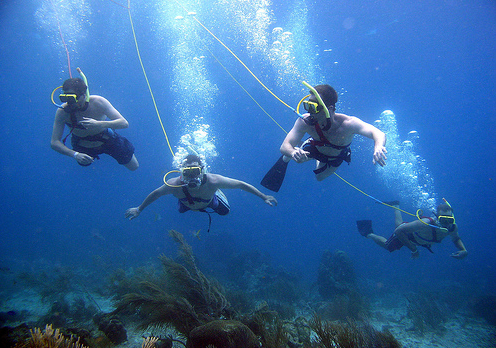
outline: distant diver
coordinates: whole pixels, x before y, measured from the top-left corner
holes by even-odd
[[[440,243],[445,237],[450,236],[458,251],[449,256],[459,259],[466,257],[468,253],[458,233],[458,229],[451,205],[445,199],[445,203],[439,205],[435,213],[435,218],[429,217],[421,217],[417,220],[410,222],[403,222],[400,210],[395,208],[395,222],[396,228],[393,234],[387,239],[373,232],[371,220],[361,220],[357,221],[357,226],[358,230],[361,235],[370,239],[380,246],[391,252],[398,250],[405,246],[411,251],[411,259],[419,258],[419,252],[418,247],[424,247],[432,253],[431,246],[436,243]],[[399,201],[386,202],[393,207],[399,208]]]

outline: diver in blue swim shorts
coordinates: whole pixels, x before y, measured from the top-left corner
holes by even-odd
[[[270,206],[277,205],[277,200],[272,196],[264,194],[253,186],[245,182],[238,180],[211,173],[204,173],[204,167],[199,156],[190,153],[184,160],[180,169],[181,175],[167,180],[164,185],[152,191],[138,207],[130,208],[126,211],[125,216],[131,220],[135,218],[149,205],[162,196],[171,194],[178,199],[178,207],[180,214],[189,210],[205,212],[214,212],[220,215],[227,215],[230,211],[230,207],[226,197],[220,189],[241,189],[257,196]]]
[[[62,87],[64,92],[59,97],[63,103],[56,112],[51,139],[51,148],[58,152],[75,159],[80,166],[90,166],[96,157],[97,160],[101,154],[107,154],[113,157],[120,164],[133,171],[138,168],[139,164],[134,154],[134,146],[125,138],[116,133],[114,129],[123,129],[128,127],[128,122],[111,104],[108,100],[100,96],[94,95],[90,96],[84,74],[81,73],[84,79],[78,78],[72,78],[65,81]],[[72,135],[71,140],[72,150],[65,145],[68,135]],[[64,130],[66,126],[70,129],[69,134],[62,140]]]

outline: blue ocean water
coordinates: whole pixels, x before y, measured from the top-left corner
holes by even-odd
[[[176,248],[166,231],[173,228],[184,234],[204,264],[228,262],[223,257],[229,252],[256,249],[268,254],[273,264],[299,274],[306,282],[314,282],[323,250],[343,250],[352,258],[359,276],[382,289],[435,287],[446,283],[491,294],[495,289],[494,228],[496,153],[493,133],[496,125],[496,3],[490,0],[412,1],[268,1],[131,1],[131,12],[140,53],[161,118],[174,151],[181,147],[181,138],[200,130],[210,171],[249,182],[268,194],[259,182],[279,156],[279,148],[285,134],[225,71],[229,72],[284,129],[289,131],[297,116],[264,89],[229,51],[212,37],[194,18],[215,34],[274,93],[293,108],[307,92],[301,80],[314,84],[329,83],[340,93],[337,110],[373,124],[385,110],[393,111],[398,141],[387,144],[398,157],[393,169],[382,170],[372,165],[372,141],[355,138],[351,165],[342,164],[337,173],[362,191],[381,200],[401,199],[404,210],[424,209],[425,214],[444,197],[453,205],[462,240],[470,253],[464,261],[448,257],[456,249],[448,238],[434,248],[434,255],[422,250],[419,260],[410,260],[406,249],[389,254],[358,234],[355,220],[372,219],[377,233],[388,237],[393,231],[393,213],[333,175],[321,183],[314,179],[312,163],[290,165],[275,208],[243,191],[226,191],[233,211],[226,217],[213,216],[211,232],[207,234],[208,218],[205,214],[179,213],[173,197],[162,197],[131,222],[124,218],[125,209],[139,205],[149,192],[162,184],[162,176],[174,167],[137,55],[127,9],[111,1],[74,2],[65,0],[11,1],[0,3],[1,143],[1,220],[0,267],[16,272],[54,264],[103,272],[120,267],[132,267],[157,258],[162,253],[174,255]],[[133,142],[141,168],[131,173],[106,155],[86,169],[49,148],[55,109],[49,94],[69,77],[68,62],[60,32],[67,44],[73,76],[79,66],[88,77],[90,93],[105,96],[129,122],[129,128],[119,132]],[[403,158],[411,168],[400,168]],[[192,234],[200,228],[200,241]]]

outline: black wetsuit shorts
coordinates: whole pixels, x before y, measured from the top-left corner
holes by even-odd
[[[84,137],[79,137],[73,134],[71,138],[71,143],[74,151],[83,153],[98,159],[100,154],[107,154],[114,158],[120,164],[124,165],[130,162],[133,156],[135,149],[131,142],[123,136],[121,136],[111,129],[107,129],[101,133],[95,135]],[[79,145],[80,140],[104,142],[101,146],[90,148],[84,147]],[[87,165],[79,164],[86,167],[88,164]]]

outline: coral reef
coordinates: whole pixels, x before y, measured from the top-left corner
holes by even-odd
[[[141,348],[154,348],[156,347],[156,343],[160,340],[159,339],[158,337],[146,337],[145,339],[144,337]]]
[[[228,270],[230,285],[228,292],[228,296],[233,307],[238,311],[245,312],[254,307],[256,301],[263,299],[285,319],[290,319],[296,315],[294,303],[298,302],[302,297],[302,290],[298,276],[288,272],[282,268],[272,266],[268,255],[257,250],[250,250],[245,252],[231,255],[228,263],[230,266]]]
[[[30,330],[31,338],[26,341],[28,342],[18,343],[14,348],[44,348],[48,347],[53,348],[88,348],[80,343],[79,338],[74,340],[74,337],[66,338],[61,334],[59,329],[53,329],[52,326],[47,324],[43,333],[40,328],[35,328],[34,330]]]
[[[277,312],[269,309],[268,304],[258,309],[255,313],[244,320],[248,326],[260,339],[263,348],[285,348],[289,339],[288,334],[283,322],[281,321]]]
[[[126,312],[132,312],[139,313],[142,328],[171,326],[186,337],[195,328],[216,319],[230,317],[229,304],[224,294],[224,290],[215,279],[208,279],[198,268],[191,248],[184,240],[183,235],[172,229],[169,234],[179,246],[181,264],[163,255],[159,257],[163,266],[165,279],[156,279],[152,281],[141,282],[139,292],[127,294],[118,301],[115,313]]]
[[[387,331],[377,331],[370,325],[366,323],[360,324],[353,320],[349,319],[346,323],[323,321],[318,316],[314,316],[309,324],[312,329],[315,333],[317,337],[316,342],[318,348],[370,348],[374,347],[389,348],[396,348],[401,346],[391,333]]]
[[[0,347],[13,347],[22,342],[27,342],[31,337],[30,333],[30,329],[26,323],[24,323],[16,327],[4,326],[0,328]]]
[[[346,294],[356,290],[356,277],[352,261],[346,253],[342,251],[336,250],[335,252],[325,251],[322,256],[318,271],[318,278],[317,282],[320,295],[325,300],[329,300],[337,295]]]
[[[472,307],[473,312],[477,315],[485,319],[490,325],[496,326],[496,296],[492,295],[481,296],[476,298]]]
[[[361,294],[356,291],[351,291],[346,294],[336,295],[331,301],[323,302],[319,305],[316,311],[318,315],[327,320],[346,320],[347,318],[358,319],[364,318],[368,312],[368,304],[364,300]]]
[[[430,292],[413,293],[406,295],[408,301],[407,312],[407,317],[411,319],[413,323],[413,327],[409,329],[412,331],[418,331],[423,334],[428,329],[443,331],[445,328],[441,325],[446,322],[450,312],[447,304],[443,301],[442,297]]]
[[[328,320],[344,320],[347,318],[360,319],[367,313],[367,305],[358,291],[356,283],[356,277],[354,267],[352,261],[346,253],[342,251],[337,250],[333,252],[324,251],[319,267],[317,283],[320,296],[326,301],[318,306],[316,311],[322,317]]]
[[[248,348],[259,348],[260,346],[257,336],[245,325],[238,321],[232,320],[214,320],[198,327],[192,330],[188,338],[186,348],[205,348],[211,345],[215,346],[217,348],[237,348],[241,347]]]
[[[54,266],[53,268],[39,271],[40,272],[23,272],[18,275],[18,280],[39,293],[44,301],[51,303],[55,301],[59,301],[69,292],[75,289],[77,283],[76,280],[77,277],[71,269],[59,266]]]
[[[110,314],[101,314],[95,315],[94,319],[93,319],[99,330],[103,332],[108,339],[114,344],[119,344],[127,340],[127,332],[123,324],[117,316]]]

